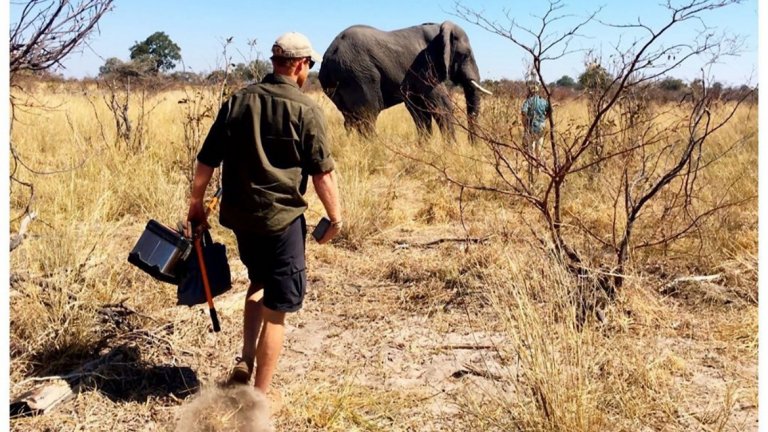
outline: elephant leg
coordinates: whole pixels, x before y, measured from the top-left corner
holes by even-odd
[[[434,117],[443,137],[449,141],[453,141],[455,137],[454,119],[452,109],[452,102],[447,92],[435,91],[431,96],[430,104]]]
[[[383,108],[381,98],[376,92],[377,82],[373,80],[362,83],[354,80],[350,80],[336,90],[333,95],[332,100],[337,107],[342,113],[345,119],[345,127],[348,131],[354,130],[364,137],[369,138],[375,136],[375,131],[376,119]]]
[[[376,135],[375,124],[377,115],[363,115],[348,113],[343,113],[345,119],[344,126],[348,132],[355,131],[365,138],[371,138]]]
[[[406,106],[415,123],[420,138],[431,136],[432,132],[432,114],[424,100],[421,98],[411,98],[406,101]]]

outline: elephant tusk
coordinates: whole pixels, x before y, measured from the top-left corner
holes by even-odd
[[[476,82],[474,80],[470,80],[470,83],[479,90],[489,95],[490,95],[494,94],[488,90],[484,88]]]

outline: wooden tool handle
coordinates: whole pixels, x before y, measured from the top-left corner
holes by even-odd
[[[206,298],[208,304],[213,325],[214,332],[220,332],[220,326],[217,314],[214,306],[213,299],[203,255],[203,251],[201,243],[201,239],[198,235],[194,241],[195,248],[197,253],[198,260]]]

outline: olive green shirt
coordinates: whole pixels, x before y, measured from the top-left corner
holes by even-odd
[[[199,162],[214,168],[222,164],[222,198],[220,212],[220,223],[233,230],[265,235],[280,233],[307,209],[307,203],[303,196],[306,191],[307,176],[333,171],[334,166],[330,146],[326,138],[325,120],[318,104],[300,91],[296,82],[278,74],[269,74],[260,83],[251,85],[235,93],[221,108],[197,156]]]

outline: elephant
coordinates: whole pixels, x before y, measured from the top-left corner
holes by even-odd
[[[404,101],[421,137],[432,134],[432,118],[437,122],[443,136],[453,141],[455,134],[452,119],[452,103],[446,81],[462,87],[465,96],[470,138],[474,137],[474,124],[480,109],[480,92],[492,94],[479,84],[480,78],[477,64],[467,35],[461,27],[449,21],[440,24],[428,23],[392,31],[384,31],[365,25],[355,25],[344,30],[335,38],[324,54],[318,78],[324,91],[343,115],[347,130],[356,129],[362,136],[369,137],[375,134],[375,122],[381,111]]]

